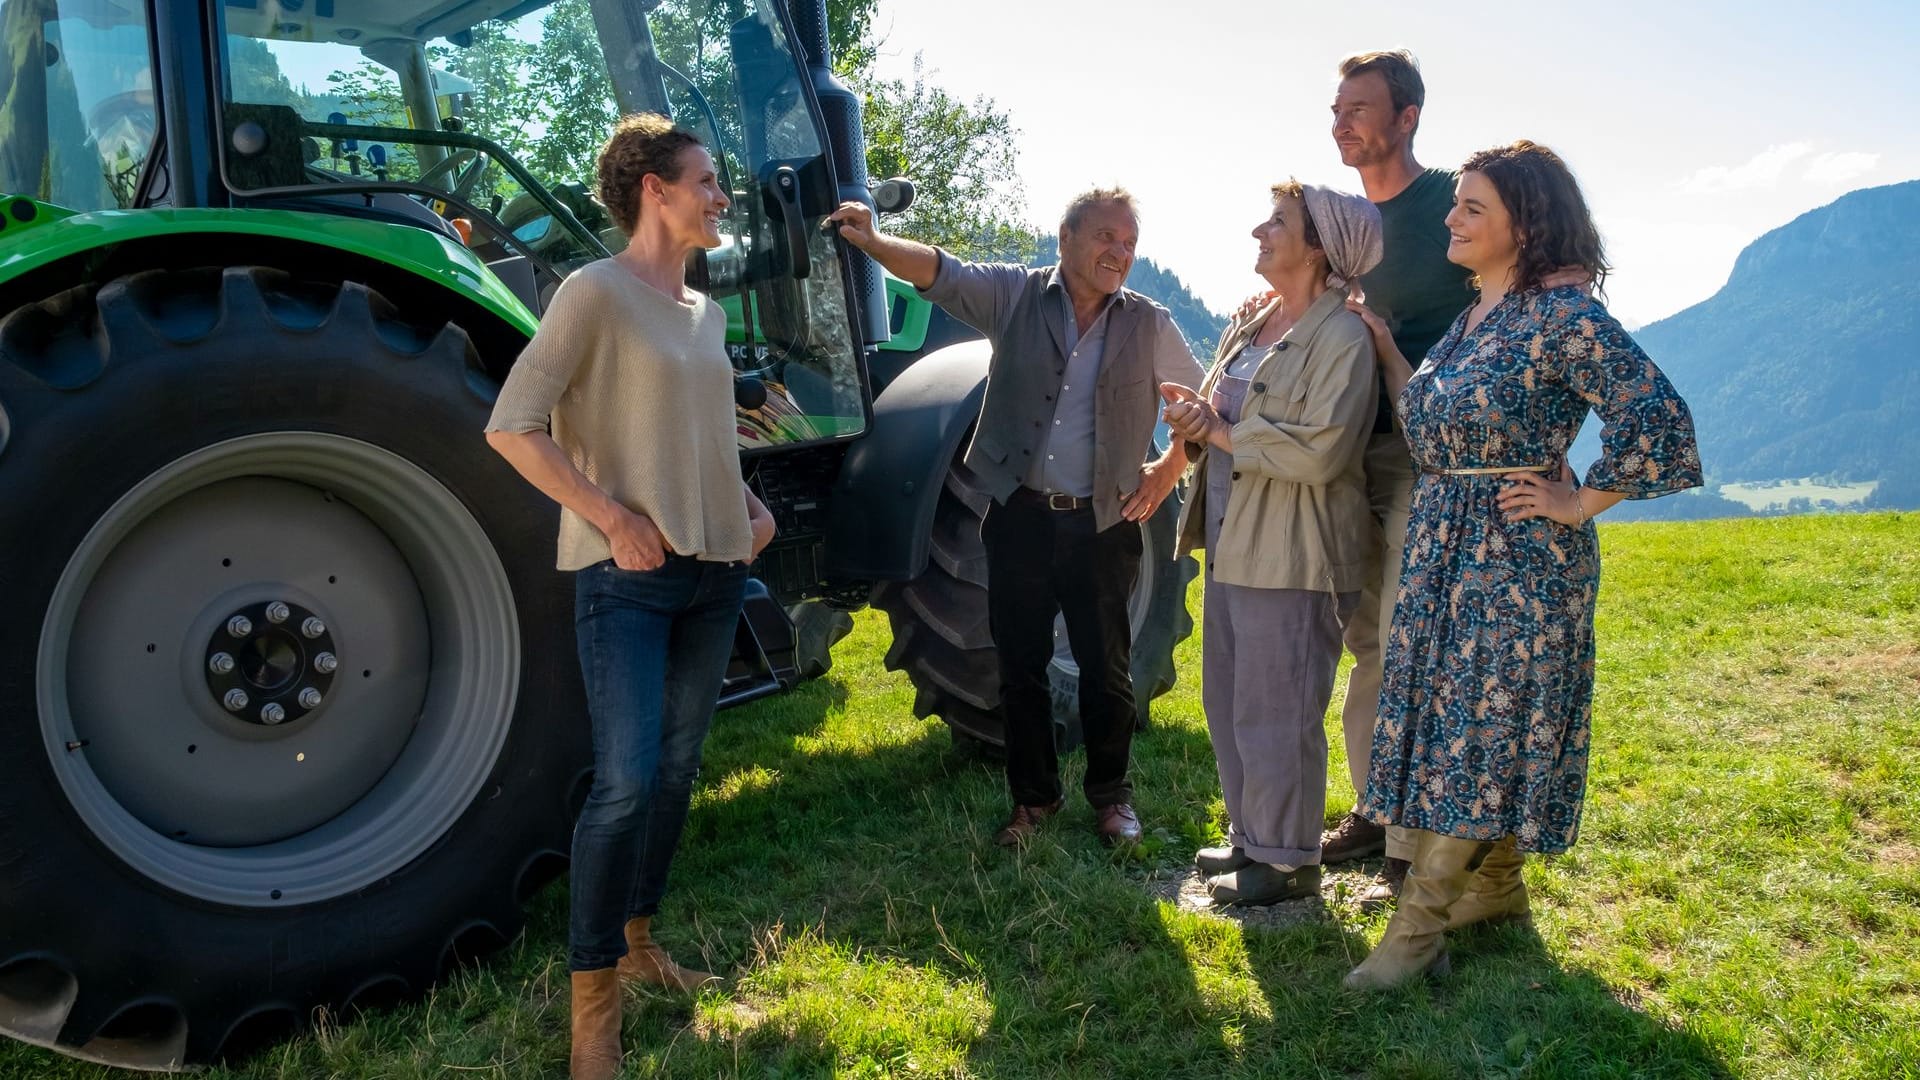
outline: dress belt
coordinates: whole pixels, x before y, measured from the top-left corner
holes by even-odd
[[[1552,472],[1557,466],[1547,465],[1488,466],[1483,467],[1439,468],[1422,465],[1421,471],[1437,475],[1462,476],[1501,474],[1515,472],[1526,472],[1545,473]]]

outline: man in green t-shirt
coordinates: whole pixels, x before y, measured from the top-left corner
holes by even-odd
[[[1447,260],[1449,233],[1444,221],[1451,208],[1458,173],[1443,169],[1422,169],[1411,149],[1424,101],[1424,85],[1412,54],[1402,51],[1362,53],[1341,62],[1331,130],[1343,162],[1358,172],[1364,192],[1381,214],[1384,248],[1383,260],[1360,280],[1366,304],[1386,321],[1402,354],[1416,367],[1473,297],[1469,271]],[[1392,403],[1383,389],[1365,460],[1371,508],[1381,530],[1368,558],[1377,567],[1344,634],[1355,660],[1341,713],[1350,776],[1357,793],[1365,789],[1386,641],[1401,565],[1414,473],[1407,443],[1394,426]],[[1322,862],[1329,865],[1385,852],[1387,862],[1373,886],[1362,896],[1362,906],[1379,905],[1397,896],[1412,858],[1412,838],[1398,827],[1383,828],[1350,813],[1322,839]]]

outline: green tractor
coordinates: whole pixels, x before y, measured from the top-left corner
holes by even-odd
[[[823,672],[850,610],[870,602],[889,613],[895,637],[888,659],[962,739],[999,742],[998,682],[986,629],[980,493],[957,462],[981,400],[988,352],[820,226],[843,198],[898,208],[905,184],[868,185],[857,100],[831,76],[824,0],[501,0],[0,0],[0,778],[0,1033],[86,1059],[160,1071],[231,1057],[304,1028],[314,1016],[416,996],[457,963],[510,941],[529,897],[561,872],[589,767],[567,577],[553,569],[556,510],[486,449],[480,435],[498,386],[563,277],[624,243],[590,193],[592,153],[612,116],[644,108],[670,114],[708,139],[735,199],[726,242],[688,268],[693,281],[728,307],[744,472],[778,518],[781,536],[759,561],[722,704],[738,703]],[[1175,500],[1152,523],[1134,612],[1141,705],[1168,687],[1193,563],[1170,559]],[[1078,739],[1064,634],[1057,681],[1061,742]]]

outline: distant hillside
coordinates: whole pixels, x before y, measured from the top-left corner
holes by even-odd
[[[1868,505],[1920,509],[1920,180],[1851,193],[1758,238],[1741,253],[1727,284],[1710,299],[1635,332],[1635,337],[1664,369],[1693,409],[1701,438],[1703,463],[1713,484],[1815,477],[1834,483],[1878,482]],[[1575,452],[1576,460],[1590,459],[1598,446],[1591,429]],[[1738,512],[1709,496],[1696,509],[1713,513]],[[1656,515],[1665,517],[1685,505],[1679,503]]]
[[[1126,282],[1126,286],[1167,307],[1195,355],[1204,364],[1210,360],[1220,330],[1225,324],[1226,316],[1214,313],[1194,294],[1176,274],[1157,265],[1151,259],[1141,258],[1135,261]],[[1058,262],[1058,241],[1055,235],[1037,235],[1037,249],[1028,264],[1034,266],[1046,266]]]

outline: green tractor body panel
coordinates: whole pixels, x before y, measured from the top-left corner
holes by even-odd
[[[251,235],[311,243],[386,263],[434,282],[475,303],[531,337],[538,319],[476,256],[450,239],[417,227],[348,218],[326,214],[274,209],[182,209],[104,210],[79,214],[21,197],[0,195],[0,205],[11,220],[0,236],[0,282],[9,281],[63,258],[130,241],[213,233]]]

